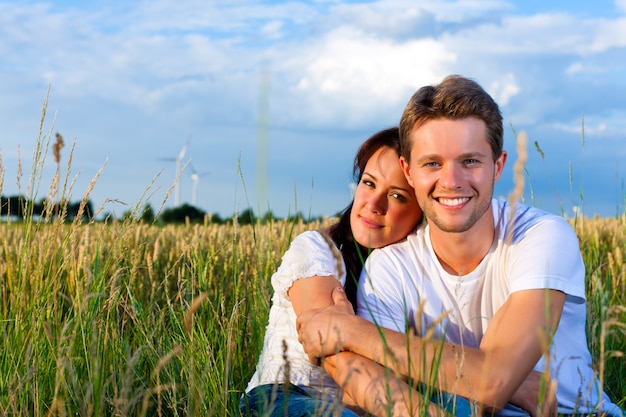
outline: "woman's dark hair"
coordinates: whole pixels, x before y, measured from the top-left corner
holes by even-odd
[[[332,226],[329,233],[331,238],[340,250],[346,266],[346,275],[345,292],[356,312],[356,300],[358,280],[365,261],[371,250],[359,244],[353,237],[350,221],[351,212],[353,205],[353,200],[342,213],[338,222]],[[390,148],[400,156],[400,146],[399,131],[397,127],[393,127],[378,132],[366,140],[360,147],[354,159],[353,170],[353,178],[357,184],[360,182],[366,165],[370,158],[380,149],[384,147]]]

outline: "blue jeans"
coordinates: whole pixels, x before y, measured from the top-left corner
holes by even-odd
[[[240,400],[239,406],[243,416],[248,417],[305,417],[324,416],[359,417],[356,413],[342,406],[340,402],[319,399],[314,397],[303,389],[291,384],[286,385],[280,384],[268,384],[256,387],[248,393],[244,393]],[[441,392],[431,395],[430,400],[439,405],[452,415],[456,417],[468,417],[473,416],[471,403],[465,398]]]
[[[256,387],[241,397],[239,406],[243,416],[248,417],[315,417],[319,416],[338,417],[359,417],[356,413],[344,407],[338,398],[334,401],[317,398],[304,390],[292,384],[267,384]]]
[[[472,405],[469,400],[463,397],[457,396],[444,392],[440,392],[430,396],[430,400],[441,407],[446,410],[446,412],[456,417],[469,417],[478,415],[477,410],[473,410]]]

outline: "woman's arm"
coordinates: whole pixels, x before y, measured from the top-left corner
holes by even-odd
[[[333,304],[332,297],[332,291],[339,285],[339,281],[335,278],[331,276],[313,276],[296,280],[288,290],[288,294],[297,317],[310,310],[326,307]]]
[[[424,415],[423,411],[427,408],[430,416],[444,416],[446,412],[429,401],[425,401],[423,396],[398,377],[390,370],[371,360],[350,352],[341,352],[323,359],[323,366],[330,376],[343,388],[346,402],[351,405],[355,405],[377,417],[398,416],[398,417]],[[333,305],[332,293],[339,283],[334,277],[324,276],[315,276],[295,281],[288,292],[296,315],[299,316],[309,311]]]

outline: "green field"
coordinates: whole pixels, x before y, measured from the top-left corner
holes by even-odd
[[[68,225],[52,219],[48,222],[0,223],[0,276],[2,323],[0,374],[0,415],[29,416],[62,415],[98,416],[102,415],[135,416],[172,415],[237,416],[237,400],[253,371],[263,336],[271,294],[270,277],[294,234],[321,224],[307,224],[284,221],[248,226],[201,224],[162,227],[133,221]],[[613,219],[579,219],[573,225],[578,234],[588,272],[589,338],[597,369],[608,393],[623,406],[626,401],[626,379],[623,354],[626,350],[625,309],[626,280],[623,254],[626,247],[626,218]]]

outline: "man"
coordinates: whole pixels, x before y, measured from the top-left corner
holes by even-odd
[[[550,410],[550,391],[555,388],[548,377],[537,392],[526,392],[520,388],[527,377],[544,372],[555,381],[559,413],[606,413],[620,417],[624,414],[604,393],[591,366],[591,358],[586,341],[585,273],[576,235],[564,219],[527,206],[509,204],[493,199],[493,190],[502,173],[507,157],[503,147],[502,118],[497,104],[477,83],[463,77],[450,76],[437,86],[424,87],[417,91],[406,106],[400,122],[402,146],[401,164],[426,218],[426,223],[404,241],[371,253],[360,281],[358,313],[367,320],[354,316],[340,291],[332,294],[337,305],[301,316],[297,321],[301,341],[310,357],[321,357],[339,351],[350,351],[372,359],[400,373],[444,391],[469,399],[483,409],[511,415],[526,413],[508,402],[515,403],[534,415],[540,410]]]

